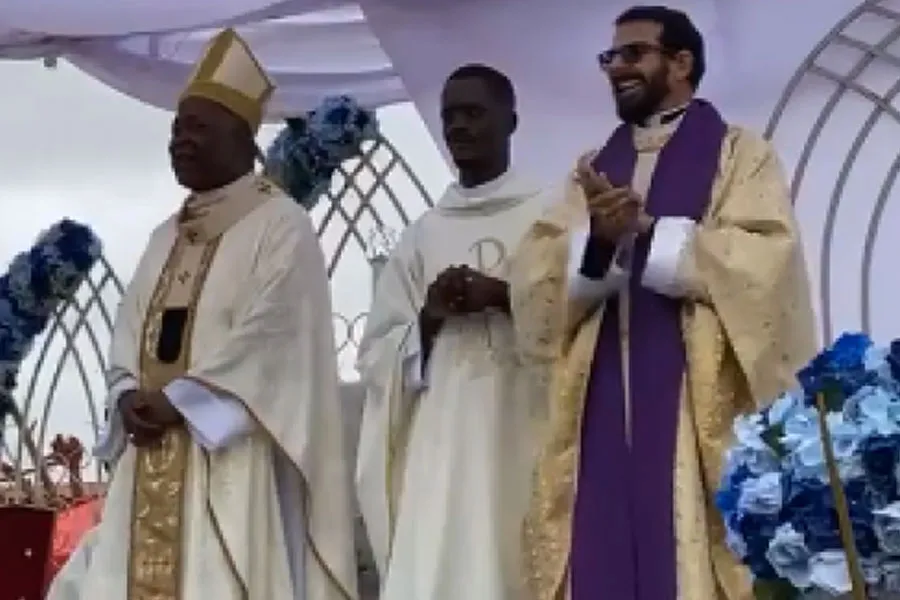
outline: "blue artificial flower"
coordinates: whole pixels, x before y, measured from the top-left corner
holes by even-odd
[[[802,389],[788,391],[782,394],[764,411],[765,421],[768,426],[783,425],[794,413],[803,408],[802,398],[803,394]]]
[[[757,475],[769,472],[776,472],[780,470],[780,460],[773,449],[762,437],[767,428],[761,415],[755,415],[741,415],[736,418],[733,425],[733,431],[735,438],[735,444],[732,448],[733,452],[732,460],[737,463],[744,464],[753,474]]]
[[[889,350],[885,358],[890,368],[894,380],[900,381],[900,339],[891,342],[889,346]]]
[[[879,551],[879,542],[874,527],[874,518],[873,507],[868,498],[866,482],[864,478],[858,478],[845,483],[844,490],[848,506],[850,521],[858,553],[862,558],[869,559],[875,556]]]
[[[809,587],[811,578],[810,561],[812,554],[806,545],[804,535],[796,530],[791,523],[783,523],[777,528],[766,552],[767,559],[778,576],[790,582],[795,588],[804,589]]]
[[[842,549],[823,551],[813,556],[810,561],[810,583],[815,587],[824,591],[831,596],[835,597],[848,593],[851,589],[851,583],[845,554]]]
[[[6,394],[11,394],[16,384],[16,378],[22,362],[38,335],[44,330],[60,304],[73,296],[101,254],[101,243],[89,228],[69,220],[63,220],[41,234],[33,247],[13,259],[6,274],[0,277],[0,382]],[[7,414],[0,409],[0,420]]]
[[[884,436],[873,435],[862,440],[860,447],[861,462],[870,495],[874,504],[879,505],[884,505],[898,499],[897,479],[896,473],[900,459],[900,434]]]
[[[774,537],[780,521],[776,515],[745,513],[738,512],[732,518],[732,526],[735,532],[743,541],[745,552],[743,562],[758,579],[775,579],[777,575],[766,555],[771,541]]]
[[[340,162],[357,155],[361,144],[367,140],[374,139],[378,133],[377,121],[373,112],[363,108],[348,96],[334,96],[325,98],[321,104],[308,115],[307,119],[310,133],[329,154]]]
[[[874,345],[867,335],[860,333],[844,333],[832,345],[821,352],[810,361],[808,365],[797,373],[797,377],[805,392],[808,399],[813,400],[818,393],[841,392],[845,397],[851,395],[864,384],[869,373],[865,366],[866,352]]]
[[[842,481],[862,475],[862,467],[858,451],[861,437],[859,427],[854,423],[845,419],[841,413],[830,413],[825,417],[831,439],[833,454],[837,463]],[[809,430],[809,436],[801,439],[791,438],[792,445],[788,460],[796,477],[803,479],[817,478],[823,482],[827,482],[829,477],[823,443],[817,423],[815,433]]]
[[[866,352],[864,359],[864,368],[874,375],[879,385],[892,384],[896,382],[896,378],[892,370],[890,359],[890,348],[872,346]]]
[[[820,430],[822,420],[815,398],[823,394],[825,403],[824,419],[846,501],[853,536],[870,592],[887,589],[900,593],[900,339],[887,348],[878,348],[863,334],[844,334],[797,374],[802,389],[783,394],[757,413],[736,418],[733,425],[734,444],[726,450],[723,476],[714,501],[725,523],[725,542],[759,580],[782,579],[798,590],[813,590],[819,594],[842,594],[849,591],[849,579],[835,501]]]
[[[880,509],[873,510],[874,518],[873,529],[880,545],[880,549],[885,553],[894,557],[900,557],[900,502],[894,502]]]
[[[818,411],[812,407],[804,407],[804,408],[792,411],[786,418],[782,425],[782,443],[789,452],[795,452],[801,445],[810,440],[816,440],[820,439],[820,429]]]
[[[848,418],[858,422],[863,435],[878,435],[885,436],[900,433],[900,397],[883,386],[869,385],[864,385],[846,400],[843,412]]]
[[[819,479],[814,479],[791,479],[787,491],[784,513],[794,528],[804,534],[807,545],[813,553],[841,547],[841,543],[830,487]]]
[[[376,139],[378,135],[378,125],[374,112],[361,107],[352,98],[345,96],[327,97],[321,105],[304,116],[285,120],[287,125],[277,136],[266,152],[265,173],[285,188],[288,193],[307,210],[311,210],[330,183],[334,173],[343,161],[359,155],[363,142]]]
[[[900,558],[891,557],[883,561],[880,566],[881,576],[879,583],[879,588],[887,592],[900,592]]]
[[[781,509],[784,494],[782,489],[781,474],[776,472],[770,472],[746,481],[742,487],[738,502],[738,510],[742,512],[766,515],[778,515]]]

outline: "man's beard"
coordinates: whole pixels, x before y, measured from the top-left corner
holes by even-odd
[[[644,123],[650,117],[658,112],[669,91],[667,80],[667,70],[664,66],[642,83],[642,89],[633,96],[622,96],[614,94],[618,115],[625,123],[638,125]]]

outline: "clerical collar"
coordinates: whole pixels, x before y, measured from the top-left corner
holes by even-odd
[[[510,168],[502,174],[493,179],[478,185],[469,187],[465,187],[458,182],[454,182],[455,191],[461,196],[474,199],[488,197],[495,194],[514,177],[512,168]]]
[[[178,219],[178,229],[190,244],[200,244],[207,243],[219,236],[264,201],[278,195],[278,189],[269,181],[251,172],[218,189],[194,194],[185,202]]]
[[[689,104],[685,104],[685,105],[657,113],[652,115],[639,125],[642,128],[656,127],[671,124],[685,113]]]
[[[202,192],[195,192],[191,194],[185,202],[183,210],[185,218],[189,218],[190,214],[196,211],[202,211],[212,205],[228,197],[237,191],[248,188],[256,179],[255,172],[251,171],[231,182],[219,188]]]
[[[438,209],[450,211],[476,211],[500,209],[522,201],[540,192],[540,187],[518,174],[514,169],[510,168],[503,174],[492,180],[473,187],[465,187],[456,182],[450,185],[438,204]]]

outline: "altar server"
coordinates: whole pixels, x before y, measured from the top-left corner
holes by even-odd
[[[440,104],[445,139],[459,175],[436,204],[405,231],[380,276],[359,354],[359,367],[367,392],[357,471],[360,502],[382,580],[382,600],[521,600],[522,596],[521,531],[545,394],[541,392],[541,380],[523,370],[513,343],[507,277],[520,238],[546,206],[548,196],[525,175],[510,167],[510,143],[517,122],[513,86],[503,74],[484,65],[467,65],[452,73],[444,87]]]

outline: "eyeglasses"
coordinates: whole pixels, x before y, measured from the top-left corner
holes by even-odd
[[[613,48],[611,48],[598,54],[597,59],[602,69],[608,69],[618,56],[625,65],[634,65],[641,61],[647,54],[654,53],[668,54],[670,52],[660,45],[644,42],[632,42]]]

